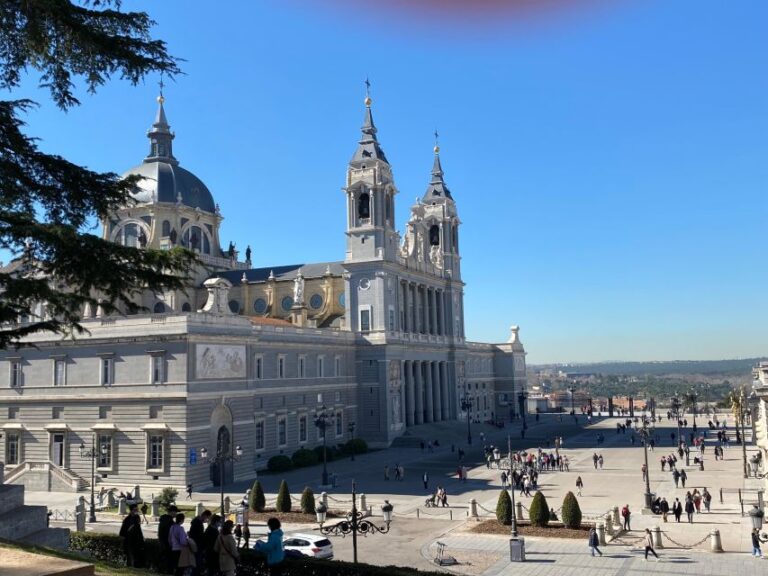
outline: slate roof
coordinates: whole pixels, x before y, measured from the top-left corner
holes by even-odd
[[[342,262],[319,262],[321,263],[298,264],[283,266],[256,268],[245,270],[236,270],[220,272],[212,276],[214,278],[225,278],[234,285],[241,284],[244,273],[249,283],[253,283],[266,282],[272,272],[277,281],[283,281],[295,279],[300,268],[304,279],[323,277],[329,267],[332,276],[341,276],[344,271]]]

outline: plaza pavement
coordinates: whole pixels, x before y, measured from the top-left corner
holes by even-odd
[[[710,447],[705,454],[705,471],[699,471],[697,466],[684,466],[689,476],[688,489],[707,487],[713,493],[712,512],[698,514],[693,524],[662,523],[659,517],[641,514],[644,488],[640,470],[643,460],[642,444],[629,442],[630,434],[616,434],[615,427],[619,419],[596,418],[590,426],[582,416],[576,425],[571,417],[542,416],[538,423],[531,417],[525,440],[521,440],[519,423],[505,431],[485,425],[472,425],[473,445],[466,444],[466,427],[453,422],[420,426],[411,431],[412,438],[439,439],[441,447],[431,452],[415,446],[397,447],[329,463],[329,471],[337,475],[337,488],[328,490],[331,508],[348,509],[352,478],[356,480],[358,492],[365,493],[377,521],[381,520],[378,506],[386,498],[395,505],[395,519],[388,534],[359,538],[359,559],[380,565],[397,564],[431,570],[437,540],[447,545],[447,552],[463,563],[452,569],[455,573],[494,576],[518,571],[540,574],[554,569],[557,575],[587,568],[605,574],[624,574],[633,570],[709,574],[726,570],[765,571],[768,566],[749,557],[749,517],[741,517],[735,489],[756,489],[760,481],[742,478],[740,447],[726,449],[725,460],[715,462]],[[527,538],[526,545],[529,561],[524,564],[508,563],[508,538],[467,532],[476,521],[467,519],[470,498],[478,500],[481,515],[492,517],[500,487],[499,470],[488,470],[483,463],[479,433],[483,430],[487,442],[506,448],[506,434],[510,431],[514,449],[544,447],[546,441],[562,435],[565,453],[571,461],[570,472],[545,472],[540,475],[540,485],[551,507],[558,509],[566,492],[575,489],[575,479],[580,474],[586,486],[579,501],[585,517],[602,514],[614,506],[631,505],[633,531],[623,536],[618,542],[630,543],[638,539],[645,527],[662,526],[666,548],[674,541],[687,546],[704,539],[714,527],[720,530],[725,555],[709,553],[709,539],[691,550],[678,548],[659,550],[665,559],[659,564],[645,564],[640,551],[624,544],[607,545],[604,558],[592,558],[584,541]],[[659,458],[673,450],[669,436],[671,423],[665,420],[656,426],[661,443],[649,456],[651,490],[673,502],[675,495],[683,500],[685,489],[675,489],[670,472],[660,472]],[[277,475],[261,475],[268,501],[274,499],[280,481],[285,477],[295,497],[306,484],[319,495],[320,465]],[[423,508],[426,493],[420,476],[426,471],[430,475],[429,492],[441,484],[448,490],[450,509]],[[73,503],[73,494],[29,493],[27,503]],[[456,477],[457,455],[450,446],[466,450],[465,462],[471,467],[468,482],[459,482]],[[99,514],[99,524],[86,527],[115,533],[119,527],[119,518]],[[352,558],[351,539],[333,538],[337,558],[348,560]],[[397,462],[405,466],[405,480],[383,479],[383,465],[392,467]],[[217,490],[193,493],[193,502],[201,501],[213,509],[219,503]],[[227,494],[238,503],[251,481],[228,486]],[[591,457],[596,450],[604,456],[604,469],[595,471]],[[316,525],[286,525],[285,532],[317,530]],[[595,440],[598,432],[604,433],[605,443],[597,449]],[[264,525],[252,525],[253,536],[265,530]],[[719,488],[735,491],[725,493],[723,505],[719,500]],[[148,534],[154,531],[153,523],[144,529]]]

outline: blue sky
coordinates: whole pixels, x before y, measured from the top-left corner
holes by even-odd
[[[183,75],[165,89],[168,118],[177,135],[173,150],[183,165],[205,180],[224,212],[222,244],[252,245],[255,266],[344,259],[344,171],[356,145],[363,114],[364,78],[371,77],[374,116],[399,189],[396,217],[402,229],[412,202],[425,190],[432,162],[433,130],[441,131],[442,162],[462,220],[461,243],[468,337],[476,340],[505,341],[511,324],[519,324],[530,362],[718,358],[768,354],[766,236],[768,165],[768,3],[763,0],[635,0],[588,2],[536,18],[519,19],[507,14],[473,20],[377,11],[375,3],[268,0],[214,3],[172,1],[124,3],[124,9],[149,10],[172,54],[185,59]],[[147,151],[146,131],[155,113],[156,77],[135,88],[116,80],[66,114],[53,108],[32,81],[16,94],[35,98],[43,105],[28,116],[30,132],[42,138],[41,147],[97,169],[121,172],[140,162]]]

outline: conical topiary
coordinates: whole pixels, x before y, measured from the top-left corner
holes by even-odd
[[[305,487],[304,491],[302,492],[300,505],[301,507],[301,512],[305,514],[314,514],[316,510],[315,509],[315,500],[313,491],[309,487]]]
[[[548,524],[550,517],[549,508],[545,497],[542,492],[538,491],[534,496],[534,497],[529,510],[529,517],[532,525],[542,527]]]
[[[565,527],[578,529],[581,525],[582,515],[578,501],[572,492],[569,491],[564,498],[562,506],[562,520]]]
[[[263,488],[260,481],[256,480],[253,485],[250,492],[248,505],[250,510],[256,512],[264,512],[266,504]]]
[[[291,502],[291,498],[287,484],[285,480],[283,480],[280,485],[277,498],[276,507],[277,512],[290,512],[292,504]]]
[[[503,525],[510,525],[512,521],[512,502],[509,493],[505,490],[501,490],[498,498],[496,510],[496,516],[499,523]]]

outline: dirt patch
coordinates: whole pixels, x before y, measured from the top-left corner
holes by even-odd
[[[276,512],[275,509],[267,509],[263,512],[259,512],[249,511],[249,522],[262,522],[266,523],[269,518],[276,517],[283,523],[300,523],[317,524],[316,514],[305,514],[299,511],[286,513],[282,512]],[[326,520],[331,519],[344,518],[346,514],[340,511],[331,511],[329,510],[326,515]]]
[[[545,527],[539,527],[533,526],[528,522],[518,522],[517,527],[518,533],[523,536],[554,538],[577,539],[585,539],[586,541],[591,526],[585,525],[577,529],[567,528],[561,524],[555,523],[549,525]],[[472,527],[469,531],[473,533],[487,534],[510,535],[510,526],[501,524],[495,520],[486,520]]]

